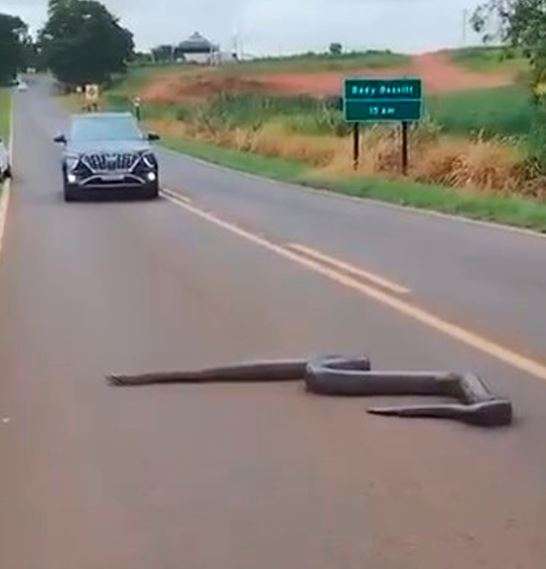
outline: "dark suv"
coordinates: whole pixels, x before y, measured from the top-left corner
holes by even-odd
[[[159,189],[158,164],[150,143],[160,138],[154,134],[144,135],[139,128],[137,122],[130,113],[96,113],[72,116],[70,136],[60,135],[55,138],[55,142],[65,144],[62,165],[64,188],[65,201],[97,197],[102,198],[131,197],[140,198],[154,198],[158,196]]]

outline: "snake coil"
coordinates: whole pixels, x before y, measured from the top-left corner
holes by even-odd
[[[424,417],[452,419],[483,426],[498,426],[511,424],[512,418],[512,406],[510,401],[498,397],[491,392],[482,379],[473,374],[461,374],[438,372],[372,371],[369,358],[363,357],[348,358],[340,356],[327,356],[309,360],[289,360],[252,362],[229,366],[184,372],[156,373],[137,375],[127,375],[113,374],[106,377],[115,386],[131,386],[167,383],[274,382],[304,380],[307,390],[313,393],[330,396],[355,396],[414,395],[450,397],[456,399],[458,403],[406,406],[378,407],[367,409],[370,414],[409,417]]]

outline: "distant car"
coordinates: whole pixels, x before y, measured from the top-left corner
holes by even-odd
[[[11,177],[11,171],[10,167],[9,154],[5,144],[0,137],[0,181],[4,180],[3,179]]]
[[[155,198],[159,195],[159,178],[158,163],[150,142],[159,139],[158,135],[152,133],[146,135],[139,129],[136,119],[129,113],[96,113],[72,116],[69,136],[59,135],[54,140],[65,145],[62,161],[62,169],[65,201],[70,201],[89,198],[114,198],[118,197]]]
[[[29,88],[27,83],[23,81],[20,81],[17,85],[17,90],[20,92],[24,92],[28,90],[28,88]]]

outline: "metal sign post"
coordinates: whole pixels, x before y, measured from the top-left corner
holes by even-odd
[[[133,99],[133,103],[134,113],[137,120],[138,121],[142,120],[141,119],[141,100],[140,96],[135,96]]]
[[[357,171],[359,167],[360,151],[360,124],[355,121],[353,131],[354,136],[353,145],[353,170]]]
[[[408,137],[409,125],[408,121],[403,121],[402,124],[402,172],[404,176],[407,176],[408,171],[409,157],[409,142]]]
[[[348,122],[354,123],[354,169],[358,169],[360,149],[359,122],[402,122],[402,172],[407,175],[409,160],[409,122],[421,120],[423,104],[423,92],[421,79],[410,78],[386,79],[347,78],[344,83],[343,100],[344,119]]]

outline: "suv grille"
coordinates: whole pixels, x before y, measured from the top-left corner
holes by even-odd
[[[132,153],[99,153],[87,155],[85,158],[87,165],[95,172],[118,171],[127,171],[131,169],[139,158],[138,154]]]

